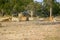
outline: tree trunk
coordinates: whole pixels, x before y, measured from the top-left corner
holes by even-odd
[[[31,17],[33,17],[33,11],[31,9]]]
[[[50,16],[49,20],[52,21],[53,20],[52,15],[52,7],[50,7]]]
[[[52,7],[50,7],[50,17],[52,17]]]
[[[2,9],[1,8],[2,16],[4,16],[4,10]]]
[[[53,21],[52,12],[52,0],[50,0],[50,21]]]

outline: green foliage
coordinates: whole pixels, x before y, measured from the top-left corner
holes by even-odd
[[[51,0],[53,1],[49,0],[45,0],[43,1],[44,5],[43,4],[45,11],[44,11],[46,15],[46,12],[47,12],[49,16],[50,7],[52,6],[52,15],[54,16],[58,16],[60,14],[59,11],[60,10],[59,5],[60,5],[57,1],[56,3],[56,0]]]
[[[10,12],[15,12],[13,11],[19,12],[24,11],[27,5],[31,2],[33,2],[33,0],[0,0],[0,10],[2,13],[11,14],[9,13],[13,14]],[[3,12],[2,11],[3,9]]]
[[[56,0],[51,0],[53,1],[49,0],[43,0],[43,6],[42,3],[37,2],[33,2],[33,0],[17,0],[19,1],[15,0],[0,0],[0,13],[8,15],[10,15],[15,12],[17,13],[20,12],[27,10],[33,10],[34,11],[34,15],[37,16],[42,16],[46,17],[49,16],[50,6],[50,2],[52,5],[53,13],[53,17],[54,16],[60,15],[60,3],[56,2]]]

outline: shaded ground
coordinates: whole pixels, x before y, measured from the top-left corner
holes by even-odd
[[[48,25],[47,26],[44,22],[45,25],[41,25],[42,22],[39,21],[35,22],[31,21],[33,22],[30,21],[28,22],[1,22],[2,26],[0,26],[0,40],[60,40],[60,34],[59,36],[60,32],[60,24],[59,23],[57,24],[52,24],[54,25],[50,24],[50,26],[47,22]]]

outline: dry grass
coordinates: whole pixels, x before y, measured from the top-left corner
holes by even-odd
[[[5,27],[0,27],[0,40],[60,40],[60,34],[59,36],[60,32],[60,24],[54,25],[43,25],[37,24],[34,22],[1,22],[1,24]]]

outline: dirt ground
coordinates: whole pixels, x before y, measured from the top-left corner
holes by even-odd
[[[1,23],[0,30],[0,40],[60,40],[60,24],[46,25],[42,25],[37,22],[0,22]]]

